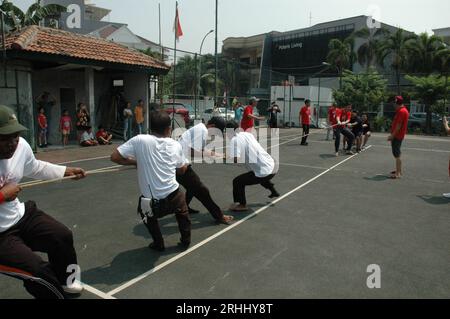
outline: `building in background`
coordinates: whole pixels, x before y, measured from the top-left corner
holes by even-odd
[[[450,45],[450,27],[446,27],[448,28],[433,29],[434,35],[435,35],[443,38],[445,43],[448,45]]]
[[[65,6],[68,12],[63,14],[59,17],[54,18],[59,29],[76,33],[93,36],[125,45],[127,47],[139,50],[149,50],[157,52],[161,52],[160,45],[135,34],[129,29],[127,24],[113,22],[109,21],[110,9],[98,7],[90,1],[86,0],[43,0],[43,4],[59,4]]]
[[[337,71],[324,64],[329,50],[328,46],[331,39],[338,39],[343,40],[356,31],[365,28],[370,24],[378,23],[366,15],[322,23],[306,28],[285,32],[273,31],[269,33],[249,37],[231,38],[225,39],[223,43],[223,56],[238,62],[241,68],[249,68],[251,72],[248,94],[268,98],[270,94],[270,88],[281,84],[289,78],[294,78],[295,85],[308,85],[338,88]],[[379,73],[384,73],[392,86],[395,82],[392,70],[387,69],[379,69]],[[356,74],[365,70],[356,60],[351,68]],[[380,22],[379,26],[385,28],[394,33],[398,28]],[[354,46],[355,53],[362,43],[363,39],[356,38]]]

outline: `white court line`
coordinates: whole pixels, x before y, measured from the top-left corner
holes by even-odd
[[[444,153],[450,153],[450,151],[434,149],[415,148],[404,147],[402,147],[402,150],[409,150],[416,151],[427,152]],[[375,147],[386,148],[391,149],[391,146],[381,145],[372,145]]]
[[[312,166],[306,165],[295,164],[287,163],[279,163],[279,165],[286,166],[299,167],[303,168],[307,168],[321,170],[327,170],[327,168],[323,167]]]
[[[55,164],[57,165],[61,165],[73,163],[77,163],[91,161],[95,160],[104,159],[110,158],[110,156],[103,156],[99,157],[89,158],[77,160],[64,162],[58,163]]]
[[[405,150],[417,151],[426,152],[445,153],[450,153],[450,151],[436,149],[432,149],[416,148],[403,147],[400,149]],[[317,143],[328,144],[332,144],[334,148],[334,141],[323,141],[318,140],[320,141],[313,140],[315,141],[311,141],[311,144]],[[373,144],[371,146],[373,147],[377,147],[391,149],[391,146],[385,145],[381,145]]]
[[[236,227],[240,225],[246,221],[256,216],[270,207],[283,200],[316,180],[322,176],[328,173],[337,167],[352,159],[359,154],[354,155],[349,157],[333,166],[311,179],[275,200],[269,204],[259,209],[253,213],[242,219],[236,222],[219,232],[209,237],[192,247],[155,267],[148,271],[133,279],[114,289],[107,293],[108,296],[112,296],[118,293],[142,280],[173,263],[178,260],[205,245],[216,238],[230,231]],[[367,149],[371,148],[371,146],[368,146]]]
[[[85,290],[103,299],[118,299],[114,297],[107,294],[106,293],[99,290],[91,286],[84,283],[82,283],[84,290]]]

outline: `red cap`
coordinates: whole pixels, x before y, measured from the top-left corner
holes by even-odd
[[[402,96],[396,96],[395,99],[395,103],[398,104],[403,104],[404,101]]]

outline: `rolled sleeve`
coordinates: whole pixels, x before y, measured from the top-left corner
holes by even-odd
[[[134,144],[137,137],[131,139],[117,148],[118,151],[123,158],[136,158]]]

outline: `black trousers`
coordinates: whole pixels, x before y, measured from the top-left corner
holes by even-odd
[[[310,125],[308,124],[302,124],[303,131],[303,135],[302,139],[301,144],[306,144],[308,136],[309,136],[310,129]]]
[[[190,243],[191,239],[191,223],[185,199],[185,194],[178,190],[177,191],[168,196],[165,200],[164,210],[163,215],[175,214],[181,236],[181,243]],[[143,221],[149,232],[152,237],[155,244],[160,247],[164,247],[164,241],[159,225],[158,218],[154,216],[145,216],[141,208],[141,202],[139,198],[138,211]]]
[[[347,138],[347,142],[348,146],[347,147],[347,151],[351,151],[355,137],[353,133],[347,128],[340,128],[338,127],[334,129],[335,139],[335,151],[336,153],[339,152],[340,143],[341,139],[341,134],[345,136]]]
[[[186,190],[186,203],[188,206],[194,197],[198,199],[206,209],[207,209],[214,219],[220,220],[224,217],[223,213],[221,209],[213,200],[211,196],[208,188],[201,182],[200,178],[193,169],[191,165],[187,170],[184,175],[177,175],[177,179],[178,183],[182,185]]]
[[[247,204],[245,192],[245,187],[247,186],[260,184],[261,185],[272,192],[275,192],[274,185],[271,180],[276,174],[272,174],[262,178],[256,177],[254,172],[252,171],[241,175],[237,177],[233,180],[233,198],[235,203],[240,203],[242,206]]]
[[[30,201],[25,204],[25,214],[19,223],[4,233],[0,233],[0,264],[5,266],[14,268],[28,273],[32,276],[38,278],[38,280],[24,280],[24,285],[27,291],[36,298],[41,299],[52,299],[64,297],[64,293],[61,285],[66,285],[67,278],[70,274],[66,272],[68,265],[77,265],[77,258],[73,243],[73,236],[71,231],[66,227],[54,219],[37,208],[36,204]],[[36,251],[48,254],[48,262],[43,260],[41,257],[34,253]]]

